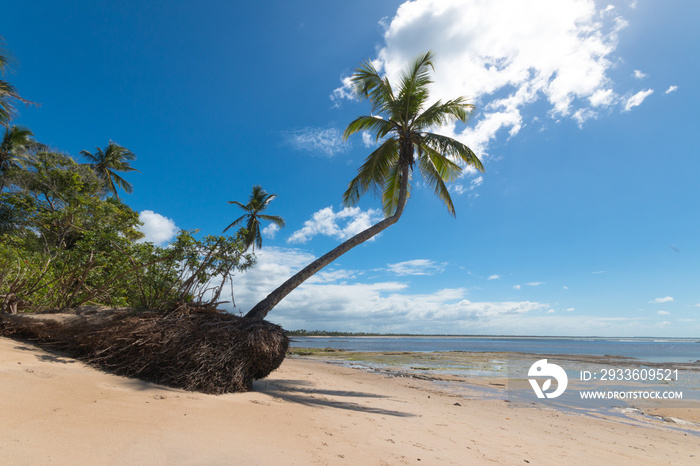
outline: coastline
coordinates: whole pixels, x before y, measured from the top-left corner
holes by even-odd
[[[0,436],[0,463],[9,464],[289,464],[479,464],[489,462],[501,464],[593,464],[631,462],[642,464],[697,464],[698,427],[677,425],[631,412],[623,416],[590,416],[534,405],[515,407],[500,398],[484,399],[477,389],[458,395],[442,391],[435,381],[363,371],[308,358],[290,357],[266,379],[254,383],[254,392],[216,396],[177,390],[99,372],[79,362],[15,340],[0,337],[0,409],[3,414],[3,432]],[[493,379],[474,378],[482,383],[499,383]]]

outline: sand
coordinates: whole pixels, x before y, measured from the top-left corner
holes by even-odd
[[[28,344],[0,337],[0,464],[116,465],[151,464],[155,465],[358,464],[366,465],[435,464],[700,464],[700,428],[685,425],[686,431],[673,424],[636,415],[599,417],[554,410],[539,406],[513,407],[504,400],[471,398],[467,387],[461,397],[440,392],[432,381],[387,376],[311,360],[289,358],[267,379],[254,383],[255,392],[216,396],[176,390],[102,373],[72,359],[43,351]]]

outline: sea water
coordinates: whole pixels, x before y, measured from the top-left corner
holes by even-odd
[[[562,354],[630,357],[643,361],[659,363],[667,362],[688,363],[700,360],[700,338],[650,338],[559,337],[469,336],[384,336],[359,337],[291,337],[293,347],[323,348],[328,347],[353,351],[394,351],[431,352],[442,351],[491,352],[515,352],[545,354]]]

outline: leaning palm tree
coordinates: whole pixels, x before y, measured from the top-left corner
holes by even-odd
[[[129,162],[135,160],[136,156],[129,150],[111,141],[110,141],[104,152],[99,146],[94,154],[84,150],[79,153],[89,160],[90,164],[97,176],[102,181],[106,193],[112,193],[118,200],[119,198],[117,187],[121,188],[127,193],[133,192],[133,186],[115,172],[122,172],[139,171],[131,166]]]
[[[26,128],[15,125],[5,129],[3,137],[0,143],[0,192],[5,186],[5,180],[8,170],[13,168],[24,167],[29,161],[29,152],[32,147],[36,145],[36,141],[34,140],[32,131]]]
[[[230,204],[234,204],[247,212],[237,219],[224,229],[224,232],[231,228],[240,224],[246,219],[245,247],[247,249],[252,246],[254,252],[256,244],[260,249],[262,246],[262,240],[260,226],[262,220],[270,221],[279,227],[285,227],[285,220],[279,216],[262,214],[269,204],[278,195],[267,193],[261,186],[255,185],[252,190],[248,203],[245,205],[237,201],[229,201]]]
[[[359,117],[350,123],[343,134],[345,138],[360,131],[373,131],[380,144],[367,158],[343,196],[344,205],[355,205],[364,193],[371,189],[381,193],[385,216],[383,220],[351,238],[298,272],[251,309],[245,317],[261,319],[283,298],[307,279],[347,251],[376,235],[398,221],[404,209],[410,190],[409,182],[416,162],[424,180],[445,203],[450,214],[455,215],[455,209],[445,182],[453,180],[461,174],[464,165],[483,171],[482,163],[469,147],[451,138],[434,133],[431,129],[458,120],[466,123],[469,111],[474,108],[461,97],[445,102],[437,101],[429,106],[430,71],[433,67],[432,53],[428,52],[420,57],[400,76],[398,88],[394,89],[387,78],[382,78],[370,61],[366,61],[351,77],[355,92],[361,98],[371,100],[372,115]]]

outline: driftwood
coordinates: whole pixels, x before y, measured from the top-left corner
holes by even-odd
[[[34,317],[0,314],[0,335],[27,339],[43,347],[62,351],[108,372],[173,387],[213,394],[252,390],[252,381],[266,377],[279,366],[285,357],[289,341],[282,328],[266,321],[245,318],[212,309],[196,309],[181,307],[174,311],[166,313],[147,312],[135,313],[129,311],[81,313],[58,316],[54,320],[50,313]]]

